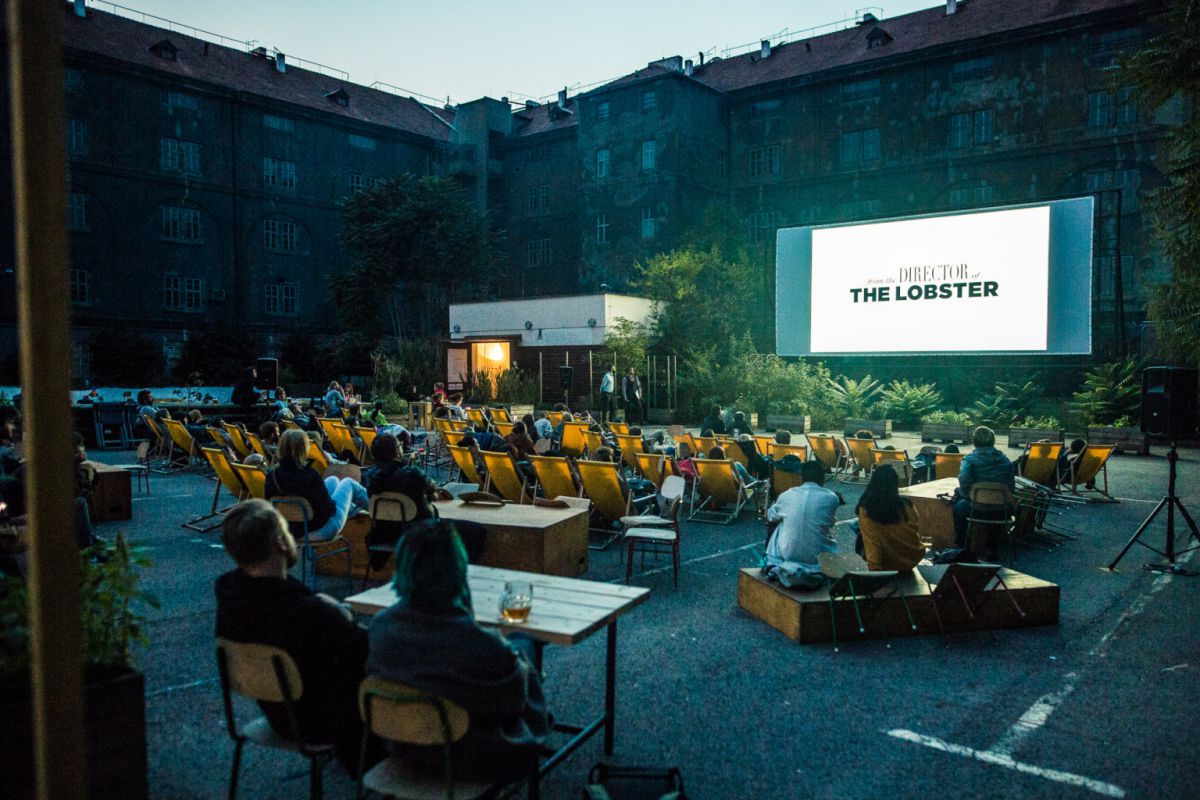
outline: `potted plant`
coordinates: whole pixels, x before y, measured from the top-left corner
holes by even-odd
[[[858,381],[847,376],[841,376],[837,379],[827,378],[827,384],[844,415],[844,435],[851,436],[859,430],[869,430],[876,439],[889,438],[893,429],[891,419],[872,418],[879,409],[877,398],[884,388],[878,381],[867,375]]]
[[[967,443],[970,439],[973,427],[971,416],[963,412],[949,411],[934,411],[923,416],[921,422],[921,442],[928,442],[938,441]]]
[[[133,647],[146,644],[142,606],[159,607],[156,599],[139,588],[138,568],[149,565],[119,534],[105,560],[93,560],[94,551],[83,553],[80,605],[84,648],[84,699],[90,797],[138,799],[148,798],[144,678],[134,665]],[[0,763],[5,764],[5,797],[23,800],[34,796],[31,702],[29,680],[28,623],[28,592],[24,583],[14,578],[0,578],[0,717],[6,721],[0,728]]]
[[[534,412],[534,406],[537,401],[540,387],[537,378],[514,367],[499,373],[495,378],[495,403],[508,407],[510,414],[516,419]]]
[[[1128,452],[1146,456],[1149,452],[1149,438],[1140,430],[1140,424],[1136,423],[1127,415],[1114,420],[1111,424],[1103,425],[1090,424],[1087,429],[1087,440],[1089,444],[1108,444],[1117,446],[1117,452]]]
[[[1064,429],[1057,417],[1049,416],[1039,417],[1028,416],[1012,423],[1009,428],[1008,447],[1022,447],[1032,442],[1046,441],[1062,443],[1066,435]]]
[[[1115,444],[1121,452],[1136,452],[1143,455],[1149,452],[1148,438],[1140,431],[1139,420],[1141,397],[1140,364],[1135,358],[1100,365],[1086,373],[1083,388],[1073,394],[1071,409],[1087,424],[1087,441],[1092,444]]]
[[[802,413],[802,408],[799,402],[792,401],[772,403],[770,412],[767,416],[767,428],[773,430],[784,429],[794,433],[804,433],[812,431],[811,415]]]

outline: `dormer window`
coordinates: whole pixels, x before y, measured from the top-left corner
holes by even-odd
[[[333,91],[326,93],[325,98],[342,107],[348,107],[350,103],[350,95],[343,89],[338,89]]]
[[[157,56],[169,61],[175,61],[177,58],[177,48],[169,40],[165,39],[149,47],[149,50]]]
[[[893,40],[893,37],[880,27],[876,27],[871,30],[867,36],[867,49],[873,49],[884,46]]]

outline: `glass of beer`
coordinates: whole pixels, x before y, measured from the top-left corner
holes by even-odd
[[[527,621],[530,614],[533,597],[533,585],[528,581],[509,581],[505,583],[504,591],[500,599],[500,615],[505,622],[519,624]]]

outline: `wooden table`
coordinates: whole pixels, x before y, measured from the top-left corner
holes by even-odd
[[[434,502],[439,518],[475,522],[486,527],[488,534],[484,550],[479,559],[481,565],[568,577],[576,577],[585,574],[588,568],[588,515],[585,510],[573,508],[564,509],[507,503],[503,506],[465,504],[457,499]]]
[[[900,488],[900,494],[910,499],[919,515],[919,529],[924,538],[932,539],[934,550],[956,547],[952,505],[938,498],[939,494],[952,495],[958,487],[958,478],[946,478]]]
[[[468,579],[476,621],[482,626],[526,634],[537,642],[537,668],[541,670],[542,646],[547,643],[571,645],[584,641],[601,628],[607,628],[604,712],[585,725],[554,724],[554,731],[570,734],[571,738],[540,765],[537,777],[530,785],[529,798],[538,799],[540,779],[603,728],[605,756],[611,756],[614,749],[617,618],[648,599],[649,589],[473,565],[468,566]],[[499,615],[499,601],[505,582],[510,580],[528,580],[533,586],[533,603],[529,619],[523,624],[508,624]],[[397,598],[389,583],[346,598],[346,602],[357,612],[372,615],[393,604]]]

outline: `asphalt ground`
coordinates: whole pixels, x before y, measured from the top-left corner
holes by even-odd
[[[1135,546],[1115,574],[1101,571],[1167,490],[1167,461],[1157,446],[1150,457],[1115,456],[1109,466],[1109,485],[1122,502],[1074,507],[1059,522],[1079,533],[1079,539],[1051,551],[1022,550],[1017,568],[1062,586],[1059,626],[999,632],[997,645],[985,632],[954,635],[947,648],[938,636],[851,642],[835,653],[830,645],[798,645],[737,609],[736,571],[756,563],[765,528],[748,514],[731,526],[683,523],[680,587],[674,590],[667,558],[637,571],[633,583],[651,588],[651,598],[619,621],[616,752],[604,760],[601,737],[593,738],[542,783],[545,798],[578,798],[592,763],[680,767],[690,798],[850,798],[1197,797],[1194,723],[1200,691],[1200,649],[1195,632],[1200,606],[1200,577],[1157,575],[1140,567],[1159,556]],[[146,678],[151,795],[155,798],[217,798],[226,794],[232,747],[225,730],[213,652],[214,579],[232,566],[219,544],[219,530],[197,535],[179,525],[210,507],[214,483],[197,474],[154,475],[151,497],[135,494],[133,520],[98,526],[104,538],[122,531],[148,549],[154,561],[143,583],[163,601],[146,626],[151,645],[138,657]],[[546,648],[545,684],[552,711],[563,720],[591,718],[602,706],[604,637],[597,635],[577,646]],[[296,757],[249,747],[243,763],[241,797],[298,799],[307,795],[306,763]],[[1200,452],[1181,452],[1178,493],[1195,516],[1200,515]],[[624,571],[616,548],[591,554],[589,580],[623,581]],[[354,783],[335,763],[324,776],[327,798],[353,798]],[[850,520],[861,486],[830,483],[847,498],[837,519]],[[344,580],[322,577],[321,589],[338,597],[357,590]],[[1166,525],[1161,514],[1146,540],[1162,548]],[[131,461],[131,453],[96,453],[97,461]],[[895,446],[915,448],[916,440],[900,435]],[[249,703],[237,706],[244,720],[255,712]],[[847,548],[850,534],[843,524],[838,532]]]

